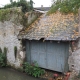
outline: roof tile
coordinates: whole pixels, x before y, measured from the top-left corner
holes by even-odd
[[[52,14],[48,16],[49,15],[44,14],[37,20],[32,24],[28,27],[30,28],[27,28],[22,32],[19,34],[19,38],[22,38],[20,39],[25,38],[30,40],[34,40],[32,39],[37,40],[41,40],[39,39],[44,38],[46,40],[76,40],[77,39],[79,34],[78,30],[79,24],[78,15],[79,14],[75,15],[72,13],[65,15],[67,14],[62,14],[59,12],[55,12],[57,13]]]

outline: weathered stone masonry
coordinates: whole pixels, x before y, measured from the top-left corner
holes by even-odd
[[[22,16],[24,15],[21,15],[22,13],[19,7],[19,11],[16,7],[15,9],[12,9],[11,13],[6,14],[9,16],[7,20],[4,18],[5,20],[4,21],[0,21],[0,48],[3,50],[5,46],[7,49],[7,61],[8,65],[9,65],[15,68],[21,68],[21,66],[24,60],[25,56],[24,50],[23,52],[22,49],[23,49],[22,46],[21,42],[18,38],[18,35],[21,30],[25,27],[27,27],[21,24],[22,23],[21,20],[23,17]],[[26,13],[28,14],[24,16],[28,19],[26,19],[25,24],[29,24],[30,26],[31,22],[33,22],[36,18],[37,17],[40,15],[42,15],[36,12],[28,12],[30,13]],[[17,47],[17,53],[16,58],[14,52],[14,47]],[[15,10],[17,10],[16,14],[15,11]]]
[[[17,36],[19,32],[23,27],[22,25],[18,25],[18,26],[13,23],[9,21],[4,21],[6,22],[0,22],[0,47],[3,49],[5,47],[8,49],[7,54],[7,60],[9,61],[7,61],[9,65],[14,66],[15,64],[15,67],[19,67],[20,65],[20,58],[19,60],[18,55],[16,59],[15,60],[14,51],[14,47],[16,46],[18,50],[18,52],[20,52],[21,44],[22,43],[18,40]]]

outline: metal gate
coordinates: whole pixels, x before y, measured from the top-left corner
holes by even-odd
[[[27,57],[27,61],[30,63],[34,63],[32,62],[37,61],[37,63],[38,63],[40,67],[52,70],[62,72],[68,71],[68,61],[69,47],[69,43],[65,42],[59,42],[61,43],[46,41],[45,42],[39,41],[30,41],[32,42],[27,41],[26,44],[26,49]]]

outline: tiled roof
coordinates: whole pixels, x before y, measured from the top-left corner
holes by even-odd
[[[61,14],[60,12],[56,12],[56,13],[49,15],[43,14],[43,15],[39,17],[40,18],[36,20],[36,21],[23,31],[21,32],[20,33],[18,37],[20,39],[24,38],[22,39],[36,40],[41,40],[39,39],[44,38],[46,40],[55,40],[59,41],[60,40],[65,41],[76,40],[77,39],[79,34],[78,30],[79,24],[78,15],[79,14],[75,15],[72,13],[65,15],[67,14]]]
[[[33,9],[44,11],[49,11],[50,9],[50,7],[37,7]]]

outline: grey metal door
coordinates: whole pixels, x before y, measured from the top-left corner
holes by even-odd
[[[32,41],[31,44],[31,62],[32,64],[35,60],[39,65],[41,67],[46,68],[46,55],[45,51],[46,53],[46,48],[45,43],[43,43],[39,41]]]
[[[26,43],[26,56],[27,60],[26,58],[27,62],[29,62],[30,64],[31,60],[31,52],[30,45],[30,41],[27,40]]]
[[[40,67],[48,69],[57,71],[62,72],[64,72],[68,70],[68,52],[69,54],[68,49],[69,51],[68,47],[69,49],[69,44],[65,42],[63,43],[64,42],[59,43],[55,42],[50,43],[50,41],[40,42],[42,41],[32,41],[28,44],[27,42],[27,48],[29,45],[29,51],[27,53],[27,61],[31,63],[34,63],[32,62],[37,61],[37,63],[38,63]]]
[[[68,70],[68,55],[69,52],[68,49],[69,51],[68,47],[69,49],[69,44],[67,43],[60,42],[62,43],[52,42],[54,43],[47,42],[47,68],[53,70],[61,72],[64,72]]]

